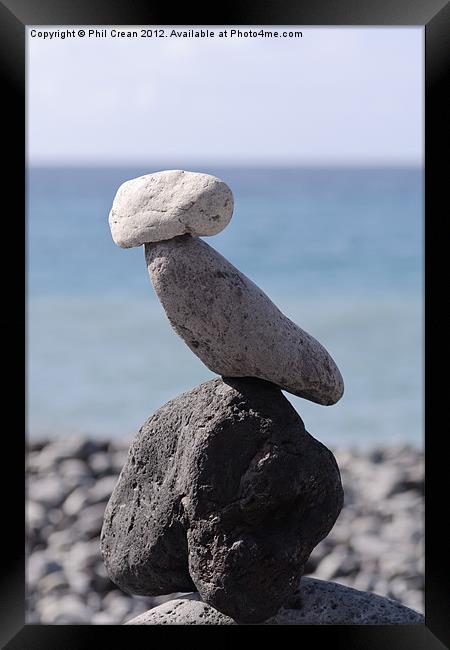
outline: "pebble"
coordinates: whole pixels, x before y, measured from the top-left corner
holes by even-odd
[[[342,545],[337,545],[332,552],[324,556],[317,568],[318,572],[324,580],[330,580],[338,576],[346,576],[358,573],[360,567],[360,563],[356,554],[350,554],[346,548]]]
[[[105,611],[100,611],[92,614],[91,618],[90,623],[96,625],[113,625],[117,624],[117,618],[113,612],[109,613]]]
[[[196,387],[165,404],[144,423],[132,444],[127,462],[107,506],[101,540],[102,553],[111,579],[126,592],[152,596],[197,588],[206,602],[241,622],[259,622],[275,614],[295,587],[312,550],[330,531],[342,507],[343,493],[338,468],[331,452],[307,432],[301,419],[290,403],[273,384],[253,379],[213,379]]]
[[[209,236],[217,234],[227,226],[231,218],[233,210],[233,196],[231,191],[223,181],[211,175],[180,170],[169,170],[146,175],[127,181],[120,186],[115,196],[109,218],[109,223],[113,240],[119,246],[125,248],[139,246],[145,243],[166,240],[188,233],[195,236]]]
[[[91,612],[88,606],[83,603],[81,599],[72,594],[69,594],[58,598],[56,596],[44,598],[38,603],[38,608],[41,614],[41,622],[44,624],[52,623],[53,624],[69,624],[75,622],[82,624],[90,624]]]
[[[61,570],[61,565],[52,559],[51,554],[48,550],[41,550],[32,553],[27,562],[27,581],[32,584],[38,582],[46,575]]]
[[[66,499],[63,504],[62,509],[65,515],[69,517],[76,517],[90,502],[89,494],[84,485],[83,487],[79,487],[73,490]]]
[[[114,469],[112,465],[112,457],[111,453],[104,453],[99,452],[92,454],[89,458],[89,465],[94,475],[100,479],[106,475],[115,475]]]
[[[60,474],[66,477],[66,479],[71,479],[75,478],[78,483],[84,482],[85,479],[91,477],[91,472],[88,464],[82,460],[76,459],[66,459],[61,462],[58,470]]]
[[[117,482],[117,476],[113,475],[111,476],[106,476],[101,478],[90,488],[88,492],[89,500],[90,504],[103,503],[109,499]]]
[[[28,528],[34,528],[38,529],[42,527],[47,518],[47,511],[44,505],[36,501],[34,501],[29,498],[26,503],[26,520]]]
[[[55,571],[55,572],[46,574],[39,582],[39,590],[44,596],[48,593],[66,590],[68,586],[68,582],[65,575],[63,571]]]
[[[56,508],[60,506],[66,497],[66,491],[61,478],[54,476],[45,476],[39,478],[33,482],[32,496],[32,500],[39,503],[46,508]]]
[[[102,527],[105,510],[105,503],[103,502],[89,506],[83,510],[83,517],[81,523],[79,520],[76,524],[77,529],[79,529],[81,534],[88,539],[99,538]]]
[[[86,597],[90,589],[91,578],[89,574],[85,571],[75,568],[66,567],[66,574],[69,586],[70,593],[76,594],[81,596]]]

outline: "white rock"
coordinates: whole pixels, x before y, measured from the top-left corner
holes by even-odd
[[[109,613],[103,611],[99,611],[92,615],[91,619],[91,623],[97,625],[112,625],[117,624],[117,620],[115,616],[114,616]]]
[[[119,450],[112,454],[112,459],[111,459],[113,471],[117,474],[121,471],[125,463],[127,458],[128,450]]]
[[[53,550],[51,551],[62,551],[66,549],[71,547],[73,543],[73,538],[70,529],[64,529],[62,530],[54,530],[44,537],[47,541],[47,546]]]
[[[57,529],[62,526],[64,526],[64,522],[65,518],[64,514],[61,508],[51,508],[47,510],[48,525],[53,527]]]
[[[388,555],[392,547],[383,537],[378,534],[364,533],[356,535],[352,538],[352,546],[354,550],[366,559],[377,560],[384,555]]]
[[[68,552],[66,552],[65,561],[66,566],[67,566],[74,570],[80,570],[91,569],[97,562],[101,562],[99,539],[90,541],[75,541]]]
[[[104,474],[108,474],[113,471],[111,459],[110,454],[103,452],[97,452],[99,453],[92,454],[89,459],[89,464],[92,471],[95,476],[101,476]]]
[[[188,233],[197,236],[206,236],[215,235],[226,227],[231,218],[233,210],[233,196],[227,185],[217,178],[207,174],[176,170],[169,170],[146,175],[127,181],[120,186],[115,197],[109,217],[109,223],[113,240],[118,245],[124,248],[139,246],[145,243],[165,240]]]
[[[116,618],[116,620],[121,620],[129,614],[132,609],[133,605],[132,599],[123,595],[117,591],[112,591],[108,594],[107,594],[103,600],[103,606],[107,608],[108,613]]]
[[[112,475],[106,476],[96,481],[96,482],[89,490],[88,494],[90,503],[94,504],[108,501],[113,491],[118,479],[117,476]]]
[[[30,555],[26,563],[26,579],[28,584],[36,584],[47,574],[61,570],[61,565],[53,560],[50,554],[47,550],[40,550],[42,551],[37,551]]]
[[[62,507],[65,515],[72,517],[77,516],[90,502],[89,496],[87,492],[83,487],[79,487],[69,494],[64,503]]]
[[[56,476],[45,476],[42,478],[36,479],[33,483],[32,490],[29,490],[28,497],[48,508],[55,507],[59,507],[66,497],[66,486],[63,485],[61,480]]]
[[[70,591],[74,594],[78,595],[84,598],[88,595],[90,588],[90,584],[91,580],[89,575],[85,572],[75,570],[67,567],[65,572],[68,582],[70,586]]]
[[[46,511],[45,507],[41,504],[32,500],[28,499],[26,505],[26,519],[27,527],[34,528],[41,528],[44,524],[46,520]]]
[[[82,623],[89,624],[92,614],[88,607],[76,596],[69,594],[57,599],[53,593],[45,598],[38,602],[37,607],[41,615],[41,622],[45,624],[80,624]]]
[[[359,562],[354,554],[350,554],[343,546],[337,545],[331,553],[327,555],[323,558],[315,572],[316,576],[324,580],[330,580],[342,575],[346,575],[357,572],[359,568]]]
[[[41,594],[46,595],[52,592],[60,592],[68,589],[68,582],[65,576],[63,571],[56,571],[45,575],[39,582],[38,588]]]
[[[105,503],[98,503],[87,507],[80,513],[74,525],[74,530],[79,535],[81,540],[87,540],[95,538],[99,538],[103,523],[103,519],[106,505]]]
[[[84,482],[84,479],[91,476],[91,472],[89,467],[84,461],[75,458],[71,459],[62,460],[58,468],[58,473],[62,476],[66,478],[72,478],[76,479],[79,483]]]

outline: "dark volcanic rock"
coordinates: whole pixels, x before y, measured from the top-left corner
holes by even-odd
[[[273,616],[297,587],[304,565],[312,550],[330,531],[342,507],[343,495],[338,467],[331,452],[307,433],[298,414],[276,387],[264,381],[252,379],[215,379],[199,386],[163,406],[141,428],[130,448],[129,455],[107,507],[102,533],[102,551],[109,577],[125,591],[146,596],[198,590],[205,601],[239,622],[260,622]]]
[[[284,606],[276,616],[266,621],[267,625],[415,625],[424,624],[424,618],[421,614],[390,599],[374,594],[353,589],[337,583],[313,579],[305,577],[301,582],[296,598]],[[169,601],[150,610],[127,622],[128,625],[156,625],[160,624],[203,625],[231,625],[235,623],[231,618],[224,616],[200,599],[199,594],[193,593],[177,599]]]

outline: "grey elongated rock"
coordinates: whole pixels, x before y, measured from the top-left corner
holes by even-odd
[[[255,377],[272,382],[284,390],[317,403],[325,405],[335,404],[341,397],[344,389],[342,375],[327,350],[315,339],[285,316],[274,304],[265,293],[214,249],[198,238],[185,236],[166,241],[145,245],[145,254],[151,280],[171,324],[177,333],[211,371],[226,377]]]
[[[273,617],[263,623],[267,625],[409,625],[424,625],[424,616],[393,600],[368,592],[364,592],[335,583],[304,577],[292,601],[288,603]],[[202,625],[233,625],[237,623],[231,618],[222,614],[203,601],[197,592],[162,604],[126,622],[127,625],[155,625],[159,624]]]
[[[330,531],[342,507],[343,494],[338,467],[331,452],[306,432],[300,417],[279,390],[270,383],[255,379],[214,380],[204,383],[163,406],[142,427],[131,445],[128,458],[106,509],[101,538],[101,549],[109,577],[124,591],[142,595],[155,595],[198,590],[204,600],[223,613],[242,622],[258,622],[273,616],[295,589],[311,551]]]
[[[188,233],[195,235],[210,236],[218,233],[228,225],[233,211],[233,196],[228,186],[221,180],[211,175],[180,170],[168,170],[142,176],[125,182],[118,188],[109,216],[109,223],[113,240],[118,245],[125,248],[139,246],[147,242],[165,240]]]

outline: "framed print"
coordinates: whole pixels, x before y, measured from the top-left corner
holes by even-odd
[[[6,432],[5,524],[0,639],[8,650],[90,647],[112,633],[118,641],[186,627],[301,625],[300,634],[345,648],[443,648],[449,646],[447,544],[440,525],[446,500],[442,426],[431,422],[444,400],[433,362],[441,359],[437,285],[445,255],[436,254],[444,208],[444,78],[448,68],[449,7],[443,2],[290,2],[171,11],[163,5],[3,0],[0,4],[0,53],[4,92],[6,181],[3,195],[17,232],[6,241],[24,241],[24,276],[8,261],[7,286],[15,300],[24,286],[25,312],[7,306],[11,334],[24,331],[25,406],[24,435]]]

